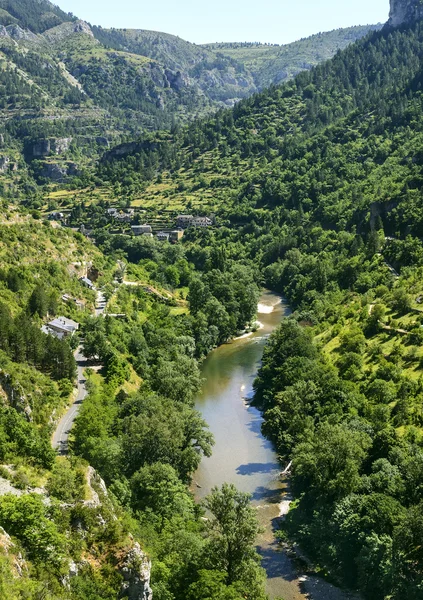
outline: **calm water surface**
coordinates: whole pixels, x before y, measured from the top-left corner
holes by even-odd
[[[282,511],[286,512],[289,496],[280,478],[281,467],[271,444],[261,434],[262,417],[259,411],[248,404],[253,394],[252,386],[260,365],[266,340],[290,310],[280,297],[265,291],[260,300],[258,318],[263,327],[252,335],[236,340],[213,351],[202,365],[202,374],[205,380],[201,393],[195,405],[208,423],[216,441],[212,457],[204,458],[194,477],[194,492],[198,500],[208,494],[213,486],[218,486],[225,482],[234,483],[239,490],[250,493],[264,532],[257,541],[259,551],[262,557],[262,564],[267,573],[267,592],[272,599],[281,597],[285,600],[360,600],[356,595],[344,592],[316,576],[304,576],[297,572],[291,559],[278,547],[274,535]]]
[[[215,445],[212,457],[203,460],[193,480],[201,487],[195,487],[195,494],[200,499],[209,493],[212,487],[226,482],[235,484],[239,490],[251,493],[253,505],[257,507],[260,522],[265,531],[258,540],[258,549],[263,558],[263,564],[268,576],[267,590],[271,598],[282,597],[286,600],[301,600],[308,597],[301,592],[298,579],[292,562],[278,547],[274,537],[274,533],[285,492],[280,477],[281,468],[271,443],[265,439],[261,433],[262,416],[259,411],[248,404],[253,394],[253,382],[259,368],[267,338],[289,312],[288,306],[275,294],[266,291],[260,299],[258,319],[262,325],[261,329],[249,336],[236,340],[213,351],[202,365],[202,372],[205,382],[196,404],[197,408],[203,415],[215,437]]]

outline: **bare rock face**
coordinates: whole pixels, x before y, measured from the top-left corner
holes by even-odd
[[[77,176],[79,172],[77,165],[69,160],[68,162],[64,163],[44,163],[40,172],[41,177],[43,177],[57,183],[62,183],[67,181],[69,177]]]
[[[10,164],[10,160],[8,156],[2,156],[4,157],[0,157],[0,173],[5,173],[8,169]]]
[[[51,155],[49,154],[61,155],[66,152],[69,148],[73,138],[52,138],[50,139],[40,139],[33,145],[32,152],[33,157],[43,157]]]
[[[175,73],[167,69],[165,72],[165,75],[170,87],[178,91],[185,87],[189,87],[189,80],[187,76],[179,71]]]
[[[49,139],[43,139],[38,141],[33,145],[33,149],[32,151],[33,157],[42,157],[47,156],[50,154],[51,150],[51,144]]]
[[[23,29],[17,24],[6,26],[6,30],[9,36],[16,41],[38,41],[38,36],[33,33],[29,30]]]
[[[88,23],[82,20],[79,20],[74,23],[74,27],[73,31],[76,33],[84,33],[90,36],[90,37],[94,37],[94,35]]]
[[[135,542],[130,550],[126,554],[122,561],[119,570],[124,579],[121,589],[120,597],[130,600],[153,600],[153,594],[150,586],[151,564],[146,555],[141,549],[139,544]]]
[[[390,12],[388,24],[393,27],[396,27],[404,23],[409,22],[423,18],[423,5],[421,0],[390,0]]]
[[[32,421],[31,412],[32,414],[30,403],[20,383],[14,380],[11,375],[0,369],[0,403],[4,399],[16,410],[20,413],[25,415],[28,421]]]
[[[43,33],[43,37],[49,42],[53,44],[60,42],[71,36],[73,36],[76,34],[84,34],[94,38],[94,35],[88,23],[82,20],[78,20],[74,22],[66,22],[59,25]]]
[[[53,152],[57,155],[60,155],[66,152],[69,148],[72,141],[72,138],[56,138],[52,140],[51,141],[51,148]]]
[[[28,573],[28,567],[26,562],[23,558],[21,553],[15,553],[15,546],[10,537],[4,529],[0,526],[0,549],[7,555],[12,557],[12,564],[14,571],[15,576],[20,577]]]

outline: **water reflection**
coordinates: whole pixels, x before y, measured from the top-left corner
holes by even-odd
[[[247,463],[249,464],[240,465],[236,470],[237,473],[241,475],[251,475],[259,473],[277,473],[279,469],[279,463]]]
[[[259,520],[264,530],[257,543],[268,575],[268,592],[271,598],[282,597],[286,600],[304,600],[305,596],[300,591],[293,566],[289,558],[279,549],[274,536],[274,528],[279,517],[281,497],[284,489],[279,477],[281,469],[271,443],[261,434],[262,417],[260,412],[248,404],[253,395],[253,383],[260,365],[265,344],[269,336],[289,310],[279,297],[267,291],[260,300],[262,313],[258,316],[263,328],[248,337],[236,340],[213,351],[201,366],[204,384],[196,405],[208,423],[216,441],[212,457],[203,459],[194,479],[202,487],[194,489],[199,500],[209,493],[212,487],[227,482],[234,483],[239,490],[251,493],[253,506],[257,507]]]

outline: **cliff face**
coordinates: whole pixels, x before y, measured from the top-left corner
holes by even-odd
[[[401,25],[403,23],[423,18],[423,4],[422,0],[390,0],[390,12],[388,24],[394,27]]]

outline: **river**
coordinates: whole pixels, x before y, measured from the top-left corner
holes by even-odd
[[[264,532],[257,541],[257,548],[262,557],[262,564],[267,574],[267,593],[271,599],[280,598],[287,600],[342,600],[353,597],[346,595],[329,584],[317,578],[300,576],[296,570],[292,560],[278,547],[274,533],[281,514],[289,505],[289,497],[280,476],[281,468],[272,444],[261,434],[262,414],[248,403],[253,394],[253,383],[259,368],[267,338],[290,311],[286,303],[278,296],[270,292],[263,292],[258,307],[258,318],[262,327],[256,332],[235,340],[212,351],[202,366],[203,385],[201,393],[197,399],[196,406],[207,422],[215,438],[215,444],[212,457],[204,458],[194,477],[196,485],[194,491],[198,501],[207,495],[212,488],[226,482],[235,484],[239,490],[250,493]]]

